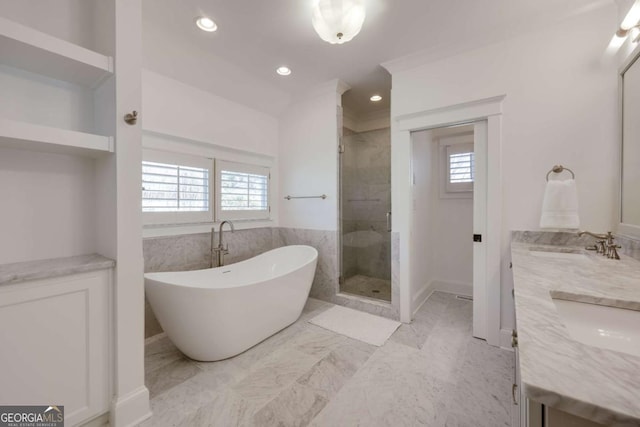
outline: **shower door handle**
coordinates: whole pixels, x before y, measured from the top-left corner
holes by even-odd
[[[391,232],[392,230],[391,219],[391,215],[392,215],[391,211],[388,211],[386,214],[387,228],[387,232]]]

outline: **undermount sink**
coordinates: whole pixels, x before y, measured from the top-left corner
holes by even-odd
[[[562,321],[573,339],[581,343],[605,349],[617,351],[640,356],[640,315],[640,311],[553,298],[553,302]]]
[[[529,253],[534,256],[549,258],[562,259],[585,260],[589,259],[584,250],[580,249],[560,247],[556,248],[544,247],[531,247]]]

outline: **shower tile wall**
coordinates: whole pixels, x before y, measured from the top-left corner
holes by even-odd
[[[327,301],[332,301],[338,290],[338,280],[339,272],[336,254],[337,254],[338,231],[333,231],[285,228],[276,228],[274,235],[274,247],[302,244],[314,247],[318,250],[318,260],[314,279],[310,294],[311,297]]]
[[[211,237],[210,233],[193,234],[143,239],[143,249],[145,265],[145,272],[182,271],[206,268],[210,267],[210,262]],[[273,248],[272,228],[255,228],[257,229],[238,230],[232,233],[226,229],[224,233],[224,243],[228,244],[230,253],[225,256],[225,263],[229,264],[245,260],[260,254]],[[214,245],[218,244],[219,234],[215,233]]]
[[[391,206],[390,129],[386,128],[367,132],[354,133],[345,128],[343,140],[345,151],[342,156],[342,215],[343,237],[343,272],[345,279],[358,274],[382,279],[390,280],[391,244],[387,226],[386,215]]]

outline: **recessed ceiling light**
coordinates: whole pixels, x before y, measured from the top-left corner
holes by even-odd
[[[374,95],[370,97],[370,101],[374,102],[378,102],[382,100],[382,97],[379,95]]]
[[[196,24],[201,30],[209,32],[213,32],[217,30],[217,26],[215,22],[211,19],[207,17],[203,16],[196,18]]]
[[[289,67],[285,66],[281,66],[276,69],[277,74],[284,76],[286,76],[290,75],[292,71],[291,70]]]

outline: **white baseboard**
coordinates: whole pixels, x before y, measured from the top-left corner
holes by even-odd
[[[134,426],[151,417],[151,412],[149,402],[149,391],[144,385],[137,389],[123,396],[116,397],[112,403],[110,418],[111,426],[116,427],[125,427]]]
[[[449,293],[464,296],[473,297],[473,285],[470,283],[457,282],[440,280],[433,280],[431,285],[434,291]]]
[[[512,344],[512,330],[510,329],[501,329],[500,331],[499,342],[499,346],[504,349],[513,351]]]
[[[109,413],[108,412],[101,415],[81,424],[81,427],[109,427],[110,423],[109,417]]]
[[[417,294],[417,295],[412,298],[412,307],[415,307],[412,312],[412,320],[418,311],[431,295],[433,292],[433,281],[430,282],[425,284],[422,288]]]
[[[432,280],[422,287],[422,288],[412,300],[412,307],[416,307],[412,313],[412,319],[422,306],[432,294],[435,291],[471,297],[473,296],[473,285],[467,283],[438,280]]]

